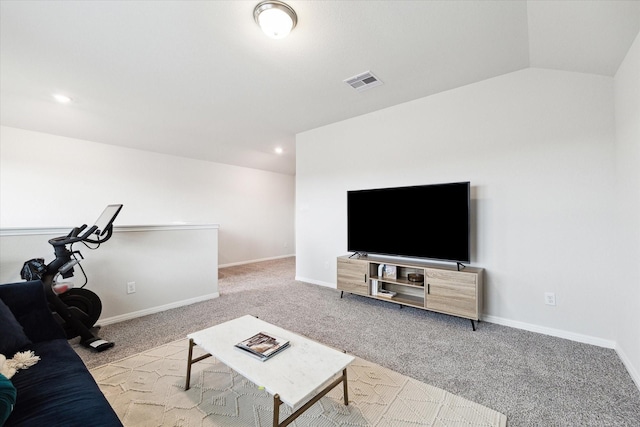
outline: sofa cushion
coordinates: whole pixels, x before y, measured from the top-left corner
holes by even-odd
[[[22,326],[18,322],[9,307],[0,298],[0,325],[2,325],[2,334],[0,340],[0,354],[4,354],[7,358],[11,358],[16,351],[29,344],[31,344],[31,342],[25,333]]]
[[[13,412],[7,421],[6,427],[13,426],[48,426],[85,427],[89,425],[103,427],[122,426],[120,421],[80,358],[64,338],[49,341],[34,343],[29,347],[42,359],[37,364],[25,370],[18,371],[12,379],[18,392],[15,406]]]
[[[16,319],[22,326],[27,337],[34,343],[47,340],[61,338],[67,338],[61,326],[57,323],[50,311],[44,290],[43,282],[39,281],[20,282],[8,284],[0,285],[0,297],[11,310]],[[13,355],[4,354],[9,358]]]

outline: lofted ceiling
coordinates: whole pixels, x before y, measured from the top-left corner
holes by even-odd
[[[528,67],[536,67],[613,76],[640,29],[640,1],[591,0],[577,1],[470,1],[287,1],[298,12],[298,25],[288,37],[279,41],[265,37],[253,20],[252,10],[260,0],[250,1],[0,1],[0,121],[2,125],[126,147],[295,175],[295,134],[304,131]],[[372,72],[385,84],[359,93],[342,81],[367,70]],[[69,95],[74,101],[62,106],[50,96],[57,92]],[[280,156],[273,152],[278,145],[285,151]]]

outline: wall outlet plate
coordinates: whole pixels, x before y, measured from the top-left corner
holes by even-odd
[[[544,294],[545,298],[545,304],[553,306],[557,305],[556,304],[556,302],[555,293],[547,292]]]
[[[136,283],[134,282],[128,282],[127,285],[127,294],[131,294],[136,292]]]

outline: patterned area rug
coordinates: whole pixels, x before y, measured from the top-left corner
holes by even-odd
[[[211,357],[192,365],[191,390],[184,391],[188,345],[188,341],[184,339],[93,369],[91,373],[126,427],[157,426],[189,427],[196,426],[271,426],[273,417],[273,397]],[[292,426],[376,426],[381,427],[426,426],[451,427],[466,426],[506,426],[506,416],[500,413],[432,386],[417,381],[375,364],[356,357],[355,361],[348,367],[349,406],[344,406],[340,384],[293,422]],[[283,404],[280,409],[280,420],[292,413],[292,409]],[[203,353],[199,347],[194,347],[194,358]]]

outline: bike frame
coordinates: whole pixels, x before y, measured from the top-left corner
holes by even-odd
[[[83,260],[81,252],[71,250],[71,245],[78,242],[100,244],[105,242],[111,238],[113,231],[113,221],[123,205],[109,205],[105,210],[110,217],[101,230],[96,224],[87,229],[86,223],[80,227],[76,227],[66,236],[57,237],[47,241],[53,246],[55,259],[46,265],[46,269],[41,278],[48,301],[57,314],[68,326],[81,337],[81,344],[89,348],[99,351],[112,347],[114,344],[96,337],[92,331],[80,320],[78,314],[74,312],[75,307],[69,307],[53,289],[55,278],[59,274],[64,278],[73,277],[75,265],[79,264],[80,260],[73,255],[78,253]],[[90,238],[96,232],[97,238]],[[104,219],[104,212],[100,219]]]

